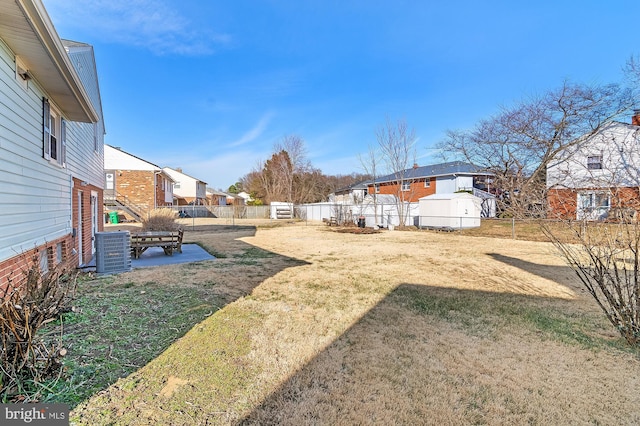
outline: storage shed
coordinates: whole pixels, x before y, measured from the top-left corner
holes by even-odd
[[[482,199],[465,192],[453,193],[434,194],[419,199],[419,215],[418,226],[421,228],[432,228],[455,229],[472,228],[480,226],[482,203]]]

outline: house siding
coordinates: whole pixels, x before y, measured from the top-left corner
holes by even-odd
[[[104,188],[104,123],[102,119],[96,123],[69,122],[67,128],[67,162],[69,170],[73,176],[100,188]],[[102,111],[100,94],[93,51],[92,46],[71,46],[67,48],[73,64],[99,117],[102,117]]]
[[[193,202],[197,204],[206,204],[207,197],[206,188],[206,183],[195,178],[173,169],[166,167],[162,170],[169,175],[173,180],[179,183],[179,188],[174,187],[173,194],[175,197],[178,205],[187,205]]]
[[[405,201],[410,202],[416,202],[421,198],[430,195],[435,194],[439,183],[436,178],[429,178],[431,186],[425,187],[425,179],[419,179],[411,182],[409,190],[404,192],[406,197]],[[378,194],[398,195],[400,188],[400,184],[387,182],[379,184],[379,190]],[[375,190],[373,185],[369,185],[367,190],[369,194],[374,194]]]
[[[627,217],[636,217],[640,210],[640,188],[623,187],[599,188],[582,188],[578,189],[556,188],[550,189],[547,195],[549,210],[549,217],[559,219],[578,219],[578,194],[585,192],[590,192],[605,191],[610,194],[610,198],[611,202],[609,219],[614,219],[621,218],[623,214]]]
[[[92,221],[91,196],[95,196],[95,205],[98,214],[102,214],[103,160],[101,139],[94,139],[94,127],[103,129],[102,119],[95,123],[80,123],[69,120],[68,114],[80,119],[93,119],[93,113],[86,114],[77,110],[90,102],[102,118],[100,97],[78,97],[72,92],[59,93],[56,89],[50,93],[42,88],[51,86],[47,72],[32,74],[41,76],[42,82],[33,76],[25,82],[16,78],[16,56],[6,42],[0,38],[0,212],[0,288],[6,289],[9,284],[21,286],[26,271],[36,263],[39,267],[41,253],[46,256],[48,270],[58,267],[68,269],[78,266],[81,257],[85,263],[90,260],[93,252],[93,231],[102,230],[102,221]],[[66,167],[43,157],[43,99],[47,99],[50,105],[66,122]],[[87,93],[99,93],[95,65],[85,69],[86,61],[93,61],[93,48],[87,45],[84,53],[71,60]],[[86,207],[80,220],[78,216],[78,198],[80,194]],[[78,225],[82,230],[82,253],[77,237]],[[55,104],[59,100],[67,109]],[[73,71],[59,69],[63,74]],[[31,71],[44,71],[45,67]],[[30,21],[37,27],[39,22]],[[43,46],[46,51],[51,46]],[[26,48],[27,55],[32,53]]]
[[[3,296],[5,291],[11,287],[19,287],[24,280],[29,269],[35,265],[39,265],[39,258],[41,250],[46,250],[50,269],[60,266],[65,269],[77,263],[78,255],[73,253],[74,242],[71,235],[65,235],[65,236],[42,245],[22,252],[18,255],[4,261],[0,263],[0,300]],[[57,247],[60,243],[62,250],[62,261],[59,266],[57,259]]]
[[[640,197],[638,189],[640,185],[640,126],[616,122],[608,125],[598,133],[563,151],[547,168],[547,196],[549,216],[555,218],[574,219],[578,218],[578,194],[592,192],[607,192],[610,196],[610,211],[606,218],[611,219],[621,216],[623,210],[633,210],[640,213]],[[600,168],[589,168],[589,157],[600,157]]]
[[[46,97],[34,79],[30,80],[26,92],[15,77],[15,58],[7,45],[0,41],[0,91],[3,95],[0,99],[0,198],[2,202],[2,214],[0,218],[0,261],[8,259],[19,253],[58,239],[71,232],[71,217],[70,213],[71,195],[71,181],[65,169],[49,162],[42,157],[42,96]]]

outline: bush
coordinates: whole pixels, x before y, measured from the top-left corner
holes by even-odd
[[[18,285],[10,276],[8,286],[0,294],[2,298],[0,305],[0,331],[1,335],[0,360],[0,382],[2,401],[37,401],[44,381],[60,375],[62,371],[62,358],[67,354],[60,341],[48,347],[38,332],[44,325],[55,320],[64,312],[69,310],[71,300],[75,294],[77,273],[69,275],[63,273],[63,269],[58,267],[42,275],[35,256],[29,269],[23,272],[25,279]]]
[[[565,242],[560,238],[561,234],[543,222],[542,230],[551,240],[558,249],[568,264],[575,272],[583,285],[593,297],[611,323],[630,346],[640,346],[640,223],[636,222],[600,223],[589,223],[585,221],[566,221],[566,225],[573,234],[577,244]]]
[[[158,208],[160,209],[155,209],[150,212],[148,218],[142,221],[142,229],[145,231],[175,231],[179,229],[179,224],[175,222],[176,216],[176,212],[169,208]]]

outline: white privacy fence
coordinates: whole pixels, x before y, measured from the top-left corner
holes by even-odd
[[[328,220],[334,218],[339,224],[352,223],[357,223],[359,217],[365,217],[365,226],[370,227],[377,225],[387,228],[390,225],[399,227],[401,220],[396,204],[364,204],[360,205],[325,202],[327,203],[319,203],[298,205],[294,206],[295,217],[303,220],[316,221]],[[417,225],[417,219],[419,212],[418,203],[405,203],[404,207],[406,214],[405,220],[403,224],[407,226]]]
[[[202,218],[206,217],[215,218],[230,218],[253,219],[264,219],[269,218],[270,206],[213,206],[191,205],[186,206],[170,206],[170,208],[177,212],[178,216],[182,218]]]
[[[385,228],[399,226],[415,226],[423,228],[444,228],[461,229],[479,226],[480,218],[475,215],[466,216],[448,215],[426,214],[420,211],[419,203],[404,203],[403,208],[404,212],[402,221],[398,211],[398,206],[394,203],[372,203],[354,204],[327,202],[295,205],[291,203],[275,202],[265,206],[170,206],[182,218],[208,218],[245,219],[296,219],[311,222],[334,221],[339,224],[358,224],[360,217],[364,218],[364,224],[368,227],[380,226]],[[484,211],[481,216],[485,218]]]

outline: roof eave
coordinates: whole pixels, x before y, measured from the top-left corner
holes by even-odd
[[[17,24],[29,29],[26,33],[13,32],[8,29],[5,33],[0,26],[0,36],[9,46],[16,55],[20,56],[28,67],[29,72],[68,119],[81,122],[99,122],[99,116],[92,104],[90,99],[43,5],[40,0],[0,0],[0,6],[10,8],[17,6],[22,14],[24,21]]]

